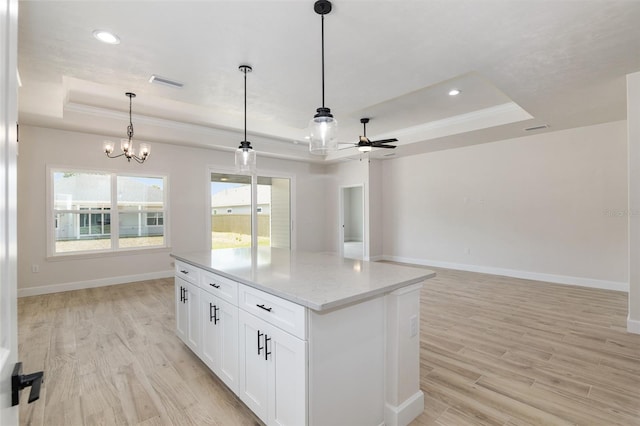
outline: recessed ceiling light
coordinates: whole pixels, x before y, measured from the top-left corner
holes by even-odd
[[[456,96],[460,94],[462,92],[458,89],[454,89],[450,90],[448,94],[451,96]]]
[[[108,31],[104,30],[94,30],[93,32],[93,36],[100,41],[109,44],[119,44],[120,40],[118,36]]]

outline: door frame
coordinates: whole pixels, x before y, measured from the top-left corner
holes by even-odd
[[[0,274],[0,425],[14,425],[18,423],[18,406],[11,407],[11,383],[10,376],[18,357],[17,324],[17,85],[17,24],[18,0],[3,0],[0,4],[0,32],[3,42],[0,48],[0,56],[3,60],[0,69]]]

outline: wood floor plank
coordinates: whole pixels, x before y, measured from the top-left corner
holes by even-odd
[[[640,426],[640,336],[626,333],[627,293],[551,284],[476,273],[437,269],[437,277],[426,282],[421,294],[420,384],[425,394],[425,410],[411,426],[503,425],[507,426],[556,425],[570,424]],[[20,420],[21,425],[47,426],[118,425],[223,425],[254,426],[262,423],[175,335],[173,279],[159,279],[121,285],[22,298],[18,300],[19,320],[19,351],[26,371],[45,370],[45,378],[39,402],[26,405],[27,391],[21,395]]]

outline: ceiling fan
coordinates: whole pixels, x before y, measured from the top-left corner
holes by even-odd
[[[387,139],[372,141],[366,136],[366,124],[371,120],[368,118],[361,118],[360,121],[363,125],[363,135],[359,137],[359,141],[355,145],[359,151],[364,152],[368,152],[372,150],[372,148],[381,148],[394,149],[397,147],[393,145],[389,145],[389,143],[399,141],[395,138]]]

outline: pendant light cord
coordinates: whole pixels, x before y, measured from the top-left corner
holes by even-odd
[[[132,115],[132,97],[134,96],[129,96],[128,94],[130,101],[130,106],[129,110],[130,122],[127,131],[129,142],[132,139],[134,131],[133,132]]]
[[[246,68],[243,70],[244,74],[244,141],[247,141],[247,70]]]
[[[324,109],[325,105],[325,71],[324,48],[324,15],[325,14],[321,15],[321,36],[322,68],[322,106]]]

